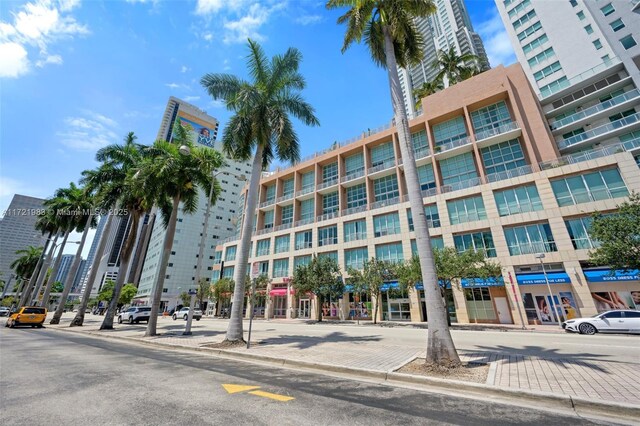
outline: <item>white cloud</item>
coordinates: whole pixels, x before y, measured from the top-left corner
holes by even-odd
[[[41,188],[37,188],[23,181],[4,176],[0,176],[0,212],[4,212],[9,205],[14,195],[17,194],[39,197],[43,197],[47,195]]]
[[[477,26],[479,34],[483,40],[486,52],[491,66],[496,66],[500,64],[509,65],[515,62],[516,58],[507,33],[499,14],[496,10],[490,18],[482,22]]]
[[[227,31],[223,40],[225,44],[236,43],[244,43],[249,38],[259,41],[263,40],[264,38],[258,31],[262,25],[266,22],[271,12],[272,11],[257,3],[251,6],[246,15],[242,16],[241,19],[228,21],[224,23],[224,27]]]
[[[185,73],[189,71],[191,69],[186,66],[184,64],[181,68],[181,73]]]
[[[248,0],[198,0],[196,5],[196,9],[195,13],[199,15],[205,15],[203,16],[214,14],[224,10],[238,11],[246,7],[249,2]]]
[[[84,110],[82,116],[74,117],[68,117],[64,119],[65,130],[56,134],[62,144],[70,148],[81,151],[94,151],[109,144],[117,142],[118,138],[116,131],[118,127],[118,123],[114,120],[101,114],[95,112]]]
[[[224,71],[228,71],[231,70],[230,61],[228,59],[224,59],[223,64],[223,69]]]
[[[202,35],[202,36],[205,41],[209,42],[213,40],[213,34],[209,32],[207,32]]]
[[[200,96],[187,96],[183,98],[183,100],[189,102],[196,101],[200,99]]]
[[[0,73],[0,77],[18,77],[29,71],[30,62],[29,57],[37,54],[39,59],[35,61],[36,66],[41,67],[47,64],[62,64],[62,56],[55,54],[49,54],[48,47],[64,39],[71,39],[75,36],[89,34],[88,27],[77,22],[70,12],[79,5],[79,0],[34,0],[21,7],[19,11],[12,13],[13,22],[4,21],[0,22],[0,44],[4,44],[4,49],[8,49],[9,64],[4,63],[4,54]]]
[[[188,86],[189,85],[172,82],[170,83],[165,83],[165,86],[173,90],[178,89],[183,89],[190,90],[190,87]]]
[[[310,25],[320,22],[323,19],[321,15],[303,15],[294,20],[296,21],[295,22],[303,26]]]

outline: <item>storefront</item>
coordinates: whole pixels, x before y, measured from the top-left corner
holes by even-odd
[[[367,320],[372,319],[373,307],[371,296],[368,292],[354,293],[352,285],[346,285],[344,289],[345,295],[342,300],[344,306],[343,311],[345,314],[346,318],[351,320],[362,319]]]
[[[447,310],[449,317],[450,323],[457,323],[458,321],[453,292],[452,292],[450,283],[448,283],[445,290],[444,295],[446,303]],[[416,283],[415,288],[417,292],[420,302],[422,313],[422,321],[427,323],[428,319],[424,287],[422,283]],[[444,284],[440,282],[441,289]],[[417,317],[414,321],[420,321]]]
[[[613,309],[633,309],[640,310],[640,271],[636,270],[622,271],[624,270],[595,269],[589,270],[585,269],[583,271],[588,283],[597,312],[602,312]]]
[[[503,279],[484,279],[477,278],[473,279],[462,279],[461,284],[464,294],[468,318],[470,323],[489,323],[512,324],[511,310],[509,304]]]
[[[322,317],[328,319],[340,319],[341,315],[340,310],[340,298],[334,298],[328,297],[330,298],[325,298],[323,302],[321,307],[322,313]]]
[[[391,282],[387,282],[381,287],[382,311],[382,320],[387,321],[411,321],[410,303],[409,294],[401,289],[397,281],[393,281]]]
[[[274,287],[269,291],[269,295],[271,299],[272,313],[271,317],[276,318],[286,318],[287,314],[288,307],[288,303],[287,286],[282,286],[274,285]]]
[[[527,318],[528,324],[559,324],[559,322],[579,317],[580,315],[575,296],[572,290],[571,280],[569,276],[566,272],[554,272],[545,273],[536,273],[516,274],[517,282],[519,286]],[[551,295],[547,286],[547,280],[551,289]]]

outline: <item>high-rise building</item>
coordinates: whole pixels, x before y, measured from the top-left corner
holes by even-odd
[[[623,143],[614,139],[586,152],[572,151],[563,156],[550,129],[553,122],[543,111],[537,94],[519,63],[507,67],[499,66],[423,99],[426,111],[409,122],[414,153],[433,247],[452,247],[460,252],[479,249],[502,266],[502,276],[495,280],[464,276],[446,292],[448,311],[452,321],[479,323],[550,324],[575,317],[592,315],[609,308],[601,300],[624,300],[627,306],[640,310],[630,293],[640,291],[639,271],[615,271],[589,263],[589,252],[600,244],[589,235],[593,212],[613,212],[634,191],[640,191],[640,171],[630,151],[640,146],[640,139]],[[417,250],[402,161],[395,126],[327,150],[293,166],[261,177],[256,226],[249,259],[252,269],[271,278],[266,293],[258,298],[254,310],[269,317],[311,317],[320,309],[326,317],[349,318],[362,307],[367,315],[379,309],[378,318],[402,321],[426,321],[427,315],[422,284],[406,291],[392,278],[385,283],[379,305],[366,293],[356,295],[349,285],[348,268],[362,269],[364,261],[373,257],[390,262],[407,261]],[[347,285],[344,294],[319,305],[312,294],[297,296],[288,288],[296,266],[308,264],[314,256],[327,256],[336,260]],[[233,277],[238,244],[237,237],[215,248],[214,276]],[[620,88],[628,85],[621,74]],[[550,299],[547,278],[554,296]]]
[[[80,290],[78,291],[84,292],[90,270],[93,264],[98,246],[101,238],[102,238],[106,221],[106,217],[102,216],[99,220],[93,240],[85,263],[83,265],[80,275]]]
[[[15,251],[25,249],[29,246],[39,247],[44,245],[45,237],[35,227],[38,212],[43,211],[43,199],[17,194],[13,196],[10,206],[4,211],[4,216],[0,221],[0,279],[7,281],[10,275],[14,273],[10,266],[19,256]]]
[[[179,301],[179,295],[196,286],[196,269],[209,189],[199,191],[198,209],[192,216],[179,211],[174,240],[164,282],[162,307],[174,307]],[[214,249],[218,242],[234,234],[236,227],[233,219],[238,212],[240,195],[245,182],[240,179],[243,174],[248,180],[252,164],[226,159],[227,165],[221,169],[216,177],[221,186],[221,192],[215,205],[211,208],[203,259],[201,276],[210,280],[213,261]],[[157,138],[171,141],[174,123],[177,119],[190,128],[192,139],[196,144],[214,149],[221,150],[221,143],[216,141],[218,121],[196,107],[171,96],[168,103]],[[136,299],[149,303],[160,265],[166,231],[159,216],[153,221],[153,228],[149,242],[142,242],[147,246]]]
[[[72,254],[63,254],[59,269],[55,277],[55,281],[63,284],[64,285],[65,283],[73,262],[76,256]]]
[[[640,55],[640,9],[635,1],[594,1],[496,0],[496,4],[518,59],[538,97],[556,144],[562,154],[593,150],[610,144],[621,143],[633,154],[640,165]]]
[[[86,268],[87,262],[87,260],[83,259],[81,259],[79,264],[78,271],[74,279],[71,290],[71,293],[80,293],[81,287],[82,289],[83,272]]]
[[[424,41],[424,58],[419,64],[411,66],[405,69],[399,68],[401,86],[406,108],[410,116],[416,114],[414,94],[414,90],[419,88],[426,82],[433,81],[441,69],[434,67],[438,50],[448,51],[452,46],[459,55],[470,54],[478,56],[480,68],[485,71],[490,67],[484,46],[480,36],[474,30],[463,0],[436,0],[437,12],[429,17],[415,19],[415,24]]]

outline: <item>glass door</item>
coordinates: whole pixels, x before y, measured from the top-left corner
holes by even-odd
[[[301,318],[309,318],[310,312],[310,300],[308,299],[300,299],[299,304],[299,308],[298,317]]]

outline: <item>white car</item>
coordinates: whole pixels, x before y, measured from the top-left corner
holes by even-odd
[[[0,307],[0,316],[9,316],[10,314],[10,309],[7,307]]]
[[[640,311],[634,310],[612,310],[590,317],[573,319],[563,322],[562,327],[568,332],[576,332],[582,334],[592,335],[598,332],[605,333],[629,333],[631,334],[640,333]]]
[[[178,311],[174,312],[173,316],[172,317],[174,321],[178,318],[182,318],[187,321],[189,312],[189,307],[184,307]],[[202,318],[203,312],[199,309],[194,309],[193,318],[197,321],[198,321]]]
[[[128,322],[129,324],[138,323],[141,321],[145,321],[148,323],[150,316],[151,311],[151,307],[131,307],[126,310],[122,312],[118,315],[118,323]]]

